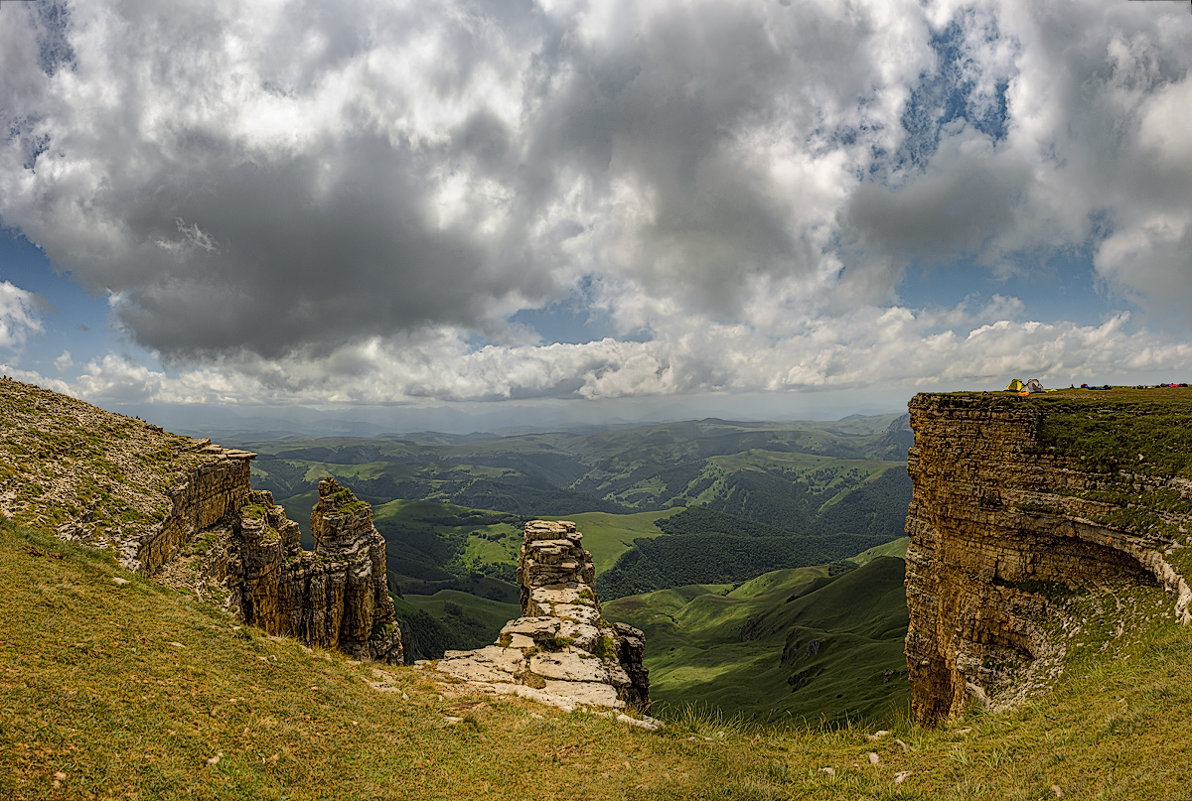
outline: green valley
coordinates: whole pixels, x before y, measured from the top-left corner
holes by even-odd
[[[735,587],[731,585],[697,585],[661,590],[605,602],[604,609],[609,618],[626,620],[646,632],[652,696],[659,708],[672,715],[687,707],[775,722],[839,724],[848,721],[884,726],[905,710],[909,697],[903,644],[907,623],[901,552],[905,553],[906,539],[885,549],[890,555],[869,555],[845,566],[835,564],[769,572]]]
[[[491,642],[518,597],[514,573],[523,524],[530,518],[575,520],[596,563],[598,592],[605,600],[697,585],[737,585],[769,571],[828,565],[900,537],[910,490],[903,459],[911,438],[903,416],[886,415],[829,422],[745,423],[711,420],[661,424],[588,433],[532,433],[509,436],[421,434],[367,438],[293,438],[242,444],[260,454],[253,466],[253,484],[270,490],[304,527],[318,478],[331,474],[374,505],[376,527],[385,538],[390,577],[409,658],[433,658],[445,650],[473,648]],[[732,671],[759,672],[758,664],[783,654],[784,644],[770,637],[720,642],[712,632],[691,630],[692,641],[672,654],[672,661],[728,658],[725,648],[748,653],[732,655]],[[747,603],[754,615],[774,598],[750,596],[743,586],[726,603]],[[750,700],[743,697],[724,707],[754,713]],[[784,682],[790,673],[785,666],[772,674],[775,682]],[[651,636],[648,653],[660,654],[649,625],[642,625]],[[661,641],[681,635],[660,629]]]

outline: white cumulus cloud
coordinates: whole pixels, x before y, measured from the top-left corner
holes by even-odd
[[[35,296],[7,281],[0,280],[0,347],[15,348],[23,344],[29,334],[40,331],[42,326],[39,316]]]
[[[857,386],[866,381],[1001,375],[1011,362],[1060,373],[1138,362],[1169,370],[1183,354],[1178,340],[1147,334],[1152,314],[1185,333],[1192,296],[1192,163],[1184,140],[1192,94],[1192,29],[1183,10],[1159,3],[910,0],[806,1],[672,0],[657,3],[359,0],[165,4],[57,1],[6,5],[0,31],[0,224],[16,228],[90,290],[109,299],[118,330],[168,367],[164,371],[115,355],[88,362],[74,385],[90,398],[341,400],[576,398]],[[963,261],[1000,278],[1045,269],[1048,260],[1079,252],[1120,313],[1096,324],[1049,319],[1024,323],[1022,303],[993,307],[903,296],[906,270],[944,271]],[[538,331],[514,316],[572,303],[606,325],[584,343]],[[18,346],[39,324],[27,298],[0,283],[0,346]]]

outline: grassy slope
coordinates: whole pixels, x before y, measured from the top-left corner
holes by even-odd
[[[624,619],[643,629],[648,639],[647,666],[651,671],[652,695],[662,708],[693,704],[772,721],[788,718],[816,721],[870,720],[886,724],[908,703],[902,642],[907,628],[901,559],[884,558],[871,559],[865,566],[829,581],[824,566],[777,571],[760,576],[730,591],[705,586],[666,590],[605,602],[604,609],[609,619]]]
[[[600,512],[589,512],[563,516],[552,516],[544,518],[550,520],[569,520],[575,522],[579,531],[584,535],[584,547],[592,553],[597,574],[601,573],[614,565],[617,558],[632,546],[635,538],[651,538],[665,535],[654,523],[658,520],[683,511],[683,506],[669,509],[631,514],[616,514]]]
[[[1057,797],[1113,799],[1167,799],[1185,797],[1192,775],[1185,744],[1192,717],[1192,639],[1187,628],[1157,619],[1134,630],[1132,643],[1083,650],[1074,658],[1057,692],[1004,715],[976,714],[936,732],[898,722],[891,735],[874,742],[855,729],[823,734],[787,728],[744,728],[715,720],[680,719],[660,733],[640,732],[594,715],[563,715],[525,702],[443,697],[416,670],[381,670],[235,626],[229,617],[120,569],[102,554],[0,527],[0,571],[8,584],[0,600],[0,797],[7,799],[135,798],[140,799],[439,799],[476,797],[518,799],[1040,799]],[[113,574],[131,579],[129,586],[115,586]]]
[[[490,628],[493,634],[490,640],[495,641],[497,633],[505,623],[519,616],[520,612],[520,605],[515,603],[505,603],[478,597],[470,593],[456,590],[442,590],[431,595],[407,594],[403,600],[415,608],[424,610],[437,618],[449,619],[452,605],[462,610],[464,614]]]
[[[869,549],[847,560],[859,565],[863,565],[879,556],[886,556],[904,559],[909,543],[909,537],[904,537]]]

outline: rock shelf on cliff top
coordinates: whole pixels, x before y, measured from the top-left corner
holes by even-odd
[[[109,412],[75,399],[11,379],[0,379],[0,513],[22,525],[52,531],[59,537],[111,551],[123,566],[217,603],[271,634],[293,636],[310,644],[342,650],[354,656],[401,664],[402,648],[387,584],[384,542],[372,524],[372,507],[329,478],[319,484],[319,501],[311,517],[316,549],[306,553],[299,546],[299,528],[267,492],[252,490],[249,466],[256,453],[217,446],[210,441],[172,434],[143,421]]]
[[[441,660],[417,663],[458,679],[475,688],[505,694],[517,695],[569,710],[580,706],[649,709],[648,673],[643,664],[644,636],[641,631],[624,623],[609,623],[603,618],[594,587],[594,569],[591,554],[582,547],[582,535],[571,522],[530,521],[525,527],[517,574],[522,593],[522,615],[506,624],[493,645],[471,651],[448,651]]]
[[[1067,645],[1062,632],[1080,629],[1080,622],[1064,620],[1071,599],[1111,591],[1119,610],[1133,588],[1160,588],[1167,593],[1168,613],[1186,624],[1192,595],[1187,580],[1192,524],[1191,440],[1192,400],[1185,389],[1180,395],[1166,392],[1085,394],[1065,393],[1027,399],[995,393],[914,396],[909,406],[915,439],[907,460],[914,491],[907,520],[906,588],[910,622],[906,643],[914,716],[929,725],[958,714],[971,698],[997,702],[1016,699],[1048,685],[1062,667]],[[1118,634],[1130,624],[1126,619],[1116,621]]]

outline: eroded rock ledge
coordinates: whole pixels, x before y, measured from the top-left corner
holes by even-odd
[[[230,593],[229,600],[245,620],[271,633],[295,637],[314,646],[338,649],[357,658],[402,664],[400,632],[393,618],[393,604],[388,592],[384,540],[374,527],[371,505],[355,498],[351,491],[329,478],[318,484],[319,499],[311,514],[311,530],[316,543],[313,553],[301,550],[298,524],[287,519],[283,507],[274,504],[270,492],[252,491],[248,503],[239,509],[230,530],[230,557],[225,581]]]
[[[222,448],[209,440],[174,435],[141,420],[112,413],[48,390],[6,378],[0,380],[0,513],[21,524],[53,531],[61,538],[112,551],[123,566],[215,602],[271,634],[293,636],[313,645],[339,649],[354,656],[401,664],[402,650],[387,585],[384,542],[373,525],[371,507],[331,480],[321,482],[312,521],[316,550],[306,553],[299,545],[299,528],[267,492],[254,491],[250,484],[251,452]]]
[[[910,625],[906,643],[914,715],[923,724],[934,724],[958,713],[973,694],[982,699],[994,695],[1009,674],[1019,683],[1046,683],[1040,671],[1059,669],[1066,646],[1055,630],[1062,610],[1056,598],[1068,593],[1144,585],[1163,587],[1170,600],[1170,614],[1187,623],[1192,592],[1186,580],[1188,533],[1192,528],[1192,487],[1171,448],[1186,449],[1185,434],[1192,420],[1189,390],[1179,397],[1158,392],[1150,396],[1061,393],[1028,399],[1000,394],[917,395],[909,405],[915,441],[907,460],[914,487],[906,527],[909,538],[906,580]]]
[[[591,554],[582,547],[582,535],[571,522],[532,521],[526,525],[517,574],[522,591],[522,616],[505,624],[495,644],[473,651],[448,651],[441,661],[418,663],[488,690],[527,697],[567,709],[582,705],[615,708],[631,706],[642,713],[649,708],[648,673],[642,662],[645,635],[630,625],[604,621],[594,587],[594,568]]]

